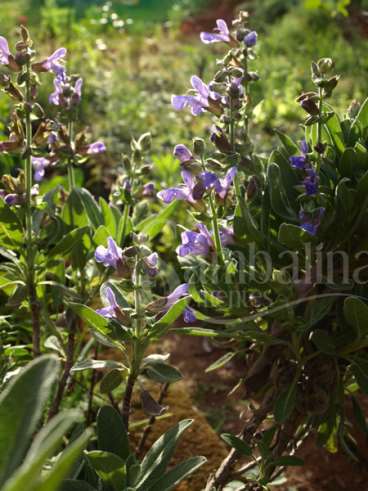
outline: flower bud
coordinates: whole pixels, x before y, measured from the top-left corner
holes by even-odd
[[[226,70],[220,70],[215,74],[214,79],[214,81],[218,83],[224,82],[225,81],[227,77],[227,73]]]
[[[309,114],[312,115],[318,115],[319,113],[319,109],[315,102],[312,99],[306,98],[300,102],[301,107]]]
[[[196,137],[196,138],[193,139],[193,150],[196,155],[202,157],[204,154],[206,149],[204,140],[201,138]]]
[[[210,138],[211,140],[220,152],[225,153],[230,153],[232,150],[231,144],[222,129],[216,126],[212,128],[211,136]]]
[[[258,180],[256,176],[251,176],[248,182],[246,190],[247,200],[249,201],[253,199],[256,195],[258,192]]]
[[[321,74],[326,74],[333,68],[334,64],[333,60],[330,58],[321,58],[317,63],[317,65]]]
[[[151,137],[151,133],[147,132],[140,136],[138,143],[142,151],[146,151],[150,150],[151,146],[152,139]]]
[[[347,113],[350,119],[354,119],[356,117],[359,112],[361,105],[359,101],[355,100],[353,100],[350,105],[347,111]]]

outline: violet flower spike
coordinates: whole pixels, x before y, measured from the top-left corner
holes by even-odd
[[[98,141],[89,145],[86,153],[90,155],[93,155],[105,152],[106,151],[106,147],[104,143],[100,141]]]
[[[0,36],[0,64],[3,65],[8,65],[9,63],[9,56],[11,56],[7,39],[4,37]]]
[[[223,42],[227,43],[230,42],[230,33],[226,22],[222,19],[218,19],[216,22],[217,26],[214,30],[216,32],[201,32],[200,37],[201,41],[205,44],[209,44],[219,42]]]
[[[43,157],[32,157],[32,165],[35,172],[34,173],[34,179],[36,182],[40,182],[44,178],[45,172],[45,168],[49,166],[51,162],[47,159]]]
[[[116,269],[123,259],[122,250],[116,243],[112,237],[107,238],[107,248],[100,245],[96,249],[95,254],[95,258],[96,262],[101,263],[107,267],[112,267]]]
[[[100,309],[96,310],[96,312],[106,318],[116,318],[117,316],[117,312],[118,312],[120,308],[118,304],[117,303],[115,295],[113,291],[110,287],[107,287],[105,291],[106,301],[107,299],[108,304],[104,307]]]

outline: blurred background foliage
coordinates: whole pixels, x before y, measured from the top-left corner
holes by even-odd
[[[210,29],[218,18],[232,19],[237,8],[245,8],[251,13],[251,25],[260,33],[257,66],[261,79],[254,95],[256,105],[253,132],[259,151],[268,150],[274,143],[274,128],[279,128],[292,135],[299,131],[298,124],[302,114],[295,100],[300,91],[308,88],[310,62],[327,55],[336,61],[336,70],[343,77],[336,94],[336,105],[342,113],[353,98],[360,100],[367,94],[367,68],[366,45],[368,33],[368,0],[221,0],[32,0],[2,0],[1,34],[14,39],[15,27],[22,22],[31,28],[33,36],[44,49],[41,57],[62,45],[69,49],[69,69],[85,78],[84,97],[81,112],[82,121],[90,125],[92,134],[106,142],[109,151],[103,166],[85,169],[84,176],[87,184],[101,194],[119,172],[122,154],[127,151],[130,139],[148,131],[152,132],[156,179],[161,182],[170,181],[176,168],[170,155],[174,145],[179,142],[186,143],[193,136],[209,129],[209,118],[193,118],[187,113],[175,113],[170,106],[171,94],[186,92],[191,74],[197,73],[207,81],[212,72],[215,56],[220,57],[224,51],[219,44],[210,49],[200,44],[198,35],[201,30]],[[8,107],[4,97],[0,96],[0,135],[4,128],[8,117]],[[0,169],[3,173],[15,164],[10,157],[0,156]],[[51,78],[41,89],[42,97],[46,104],[53,83]]]

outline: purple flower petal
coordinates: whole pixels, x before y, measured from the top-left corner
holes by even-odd
[[[43,68],[49,71],[53,71],[56,75],[61,75],[65,69],[64,68],[63,66],[58,63],[57,62],[65,57],[67,50],[64,48],[59,48],[46,59],[42,64]]]
[[[302,140],[301,140],[300,144],[300,148],[301,152],[305,155],[308,154],[309,150],[309,147],[305,139],[304,139]]]
[[[75,92],[80,96],[81,96],[81,92],[83,84],[83,80],[84,79],[80,78],[76,81],[75,88]]]
[[[155,194],[155,185],[153,182],[149,182],[145,184],[144,183],[142,195],[145,197],[153,197]]]
[[[186,231],[181,234],[182,243],[177,249],[177,253],[180,257],[184,257],[187,255],[192,255],[207,256],[210,250],[212,243],[211,237],[208,232],[204,234],[202,230],[199,233],[191,231]]]
[[[191,172],[187,170],[182,170],[181,175],[183,181],[188,189],[189,190],[191,191],[194,187],[195,185],[195,181],[193,176]]]
[[[108,243],[107,248],[100,245],[96,249],[95,254],[95,258],[96,262],[102,263],[105,267],[112,267],[116,269],[118,265],[118,263],[122,261],[122,248],[118,247],[116,243],[112,237],[109,237],[107,241]]]
[[[98,141],[89,145],[87,150],[87,154],[92,155],[98,154],[106,151],[106,148],[104,143],[100,141]]]
[[[188,283],[184,283],[182,284],[181,284],[173,290],[173,292],[166,297],[167,302],[166,300],[165,310],[166,310],[171,307],[174,303],[182,297],[187,296],[189,291],[189,287]]]
[[[217,27],[216,32],[212,33],[208,32],[203,32],[199,35],[203,43],[207,44],[217,42],[229,42],[230,40],[230,35],[228,27],[225,21],[221,19],[216,20]]]
[[[173,154],[181,163],[184,163],[192,160],[193,156],[189,149],[184,145],[183,144],[179,144],[175,146]]]
[[[186,307],[184,310],[184,322],[187,323],[192,323],[196,321],[197,319],[194,312],[190,307]]]
[[[98,309],[95,312],[102,316],[106,318],[116,318],[116,314],[115,310],[112,306],[109,306]]]
[[[210,91],[208,87],[198,76],[194,75],[191,78],[191,84],[193,88],[197,91],[198,95],[204,99],[206,101],[207,101],[210,93]]]
[[[304,169],[307,161],[307,160],[304,154],[300,156],[293,156],[289,158],[289,160],[291,164],[292,167],[299,169]]]
[[[256,31],[251,31],[251,32],[247,34],[244,38],[244,42],[247,47],[252,47],[256,45],[258,36]]]
[[[220,227],[219,233],[221,242],[223,246],[229,245],[234,243],[234,235],[232,229],[231,229],[227,227]]]
[[[9,64],[9,57],[11,54],[9,48],[8,42],[5,37],[0,36],[0,64],[7,65]]]
[[[45,174],[45,168],[50,165],[50,161],[47,159],[43,157],[32,157],[32,165],[35,171],[34,175],[34,179],[36,182],[40,182],[43,178]]]
[[[211,172],[203,172],[199,176],[205,188],[208,189],[214,186],[219,180],[216,174]]]
[[[162,200],[165,204],[168,204],[175,200],[175,199],[180,200],[189,200],[189,195],[188,190],[187,188],[183,186],[183,187],[168,188],[168,189],[160,191],[161,192],[157,193],[158,198]]]

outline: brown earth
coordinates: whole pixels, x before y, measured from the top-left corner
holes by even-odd
[[[149,440],[150,443],[176,422],[189,417],[195,420],[191,428],[187,431],[177,449],[175,463],[190,456],[203,454],[209,460],[190,480],[177,487],[177,491],[201,491],[210,472],[215,470],[227,452],[226,446],[217,435],[215,429],[220,432],[237,432],[242,425],[242,421],[249,411],[241,399],[243,395],[240,390],[228,397],[228,392],[244,374],[244,369],[241,364],[231,362],[217,371],[205,373],[205,369],[226,352],[219,347],[211,347],[200,338],[175,336],[165,340],[156,351],[172,353],[171,362],[182,371],[185,381],[171,387],[164,405],[168,405],[171,416],[158,422]],[[287,475],[287,484],[273,488],[278,491],[368,491],[368,441],[360,436],[358,440],[358,445],[363,461],[355,464],[344,452],[332,454],[317,446],[313,437],[309,438],[298,451],[298,455],[305,460],[304,468],[292,468]],[[363,404],[368,412],[368,400],[362,399]]]

